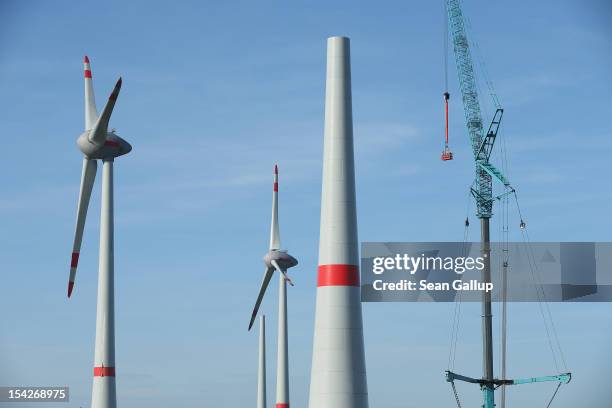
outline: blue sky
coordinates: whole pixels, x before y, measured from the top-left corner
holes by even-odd
[[[245,331],[264,267],[261,258],[268,245],[272,168],[277,161],[280,169],[280,216],[282,243],[300,260],[289,295],[290,358],[292,407],[306,407],[310,371],[318,247],[326,37],[343,34],[351,38],[359,230],[361,241],[461,241],[472,166],[453,63],[451,67],[451,144],[456,160],[442,164],[443,21],[442,2],[128,2],[4,1],[0,6],[0,114],[4,152],[0,165],[2,232],[0,236],[0,307],[5,325],[0,332],[0,384],[69,384],[72,406],[90,406],[95,321],[100,185],[97,181],[87,222],[75,292],[70,302],[65,297],[82,157],[74,144],[83,127],[82,56],[90,55],[99,107],[120,74],[125,81],[111,124],[135,149],[116,161],[116,296],[118,396],[120,406],[145,407],[237,406],[255,403],[257,334]],[[485,2],[466,0],[465,10],[505,110],[503,133],[508,149],[509,177],[519,192],[522,207],[533,241],[611,241],[609,175],[611,140],[612,7],[603,0]],[[363,304],[370,407],[454,406],[450,387],[443,381],[450,341],[453,304]],[[611,332],[609,304],[556,304],[551,307],[569,367],[576,375],[570,386],[562,387],[555,407],[604,407],[611,396],[608,384]],[[511,305],[509,332],[510,376],[546,374],[554,370],[537,305]],[[474,375],[480,374],[479,305],[465,305],[457,366]],[[268,316],[269,400],[274,401],[276,288],[274,284],[261,309]],[[508,392],[512,406],[543,406],[554,385],[530,385]],[[478,406],[479,392],[475,387],[460,386],[465,405]]]

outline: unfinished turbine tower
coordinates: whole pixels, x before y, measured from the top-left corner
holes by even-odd
[[[257,408],[266,408],[267,403],[266,396],[266,367],[265,324],[265,315],[261,315],[260,318],[259,349],[258,362],[258,381],[257,404]]]
[[[92,76],[89,59],[85,55],[84,60],[85,101],[85,132],[77,139],[77,143],[84,156],[75,232],[68,287],[68,297],[72,295],[80,252],[84,226],[88,207],[97,169],[97,160],[102,160],[103,165],[102,184],[102,197],[100,231],[99,274],[98,287],[95,351],[93,375],[92,408],[116,408],[114,318],[114,255],[113,210],[113,163],[115,158],[130,152],[132,148],[130,144],[115,134],[114,130],[108,131],[109,121],[122,84],[121,77],[117,82],[100,116],[98,116],[94,98]]]
[[[319,259],[313,352],[309,404],[310,408],[368,408],[368,401],[360,293],[359,264],[356,207],[354,165],[350,61],[350,43],[347,37],[330,37],[327,43],[327,60],[323,173],[321,208]]]
[[[249,325],[249,331],[253,324],[264,295],[275,270],[279,272],[279,306],[278,329],[277,373],[276,408],[289,408],[289,386],[288,363],[288,340],[287,317],[287,306],[286,283],[294,284],[286,274],[286,270],[297,265],[298,261],[285,250],[281,250],[280,236],[278,218],[278,166],[275,165],[274,170],[272,209],[272,215],[269,250],[264,257],[266,268],[258,296],[254,307]]]

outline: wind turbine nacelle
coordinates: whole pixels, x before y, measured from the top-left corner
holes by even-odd
[[[81,134],[77,140],[77,145],[86,157],[93,159],[108,159],[118,157],[127,154],[132,150],[132,146],[126,141],[113,132],[109,132],[103,144],[97,144],[92,142],[89,138],[91,131],[87,131]]]
[[[287,251],[279,250],[270,250],[264,257],[263,259],[265,263],[269,268],[273,268],[272,262],[273,260],[277,262],[281,269],[286,270],[297,265],[298,263],[297,259],[287,253]]]

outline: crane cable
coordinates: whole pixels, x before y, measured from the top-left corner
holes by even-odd
[[[448,10],[447,1],[443,0],[444,6],[443,24],[444,28],[444,39],[443,43],[444,57],[444,77],[445,85],[444,89],[447,94],[448,92],[448,56],[449,46],[448,41],[449,35],[448,22]]]
[[[454,381],[451,381],[451,385],[454,395],[458,408],[462,408],[456,388]]]
[[[546,408],[550,408],[551,405],[554,399],[557,394],[558,391],[562,384],[562,382],[559,382],[553,394],[546,407]]]
[[[452,371],[454,369],[456,356],[456,352],[459,336],[462,305],[462,293],[460,290],[456,295],[452,322],[451,337],[451,344],[450,344],[447,368]],[[464,227],[463,239],[461,252],[463,257],[467,256],[469,251],[469,247],[468,243],[469,239],[469,215],[471,204],[471,195],[468,193],[467,197],[466,216]]]
[[[500,258],[500,265],[502,288],[501,295],[502,299],[499,305],[501,318],[500,325],[500,378],[505,381],[507,373],[507,314],[508,304],[507,300],[508,294],[509,251],[509,200],[510,186],[505,186],[505,194],[502,199],[501,204],[501,217],[502,221],[499,225],[499,240],[502,244],[502,255]],[[503,173],[508,175],[508,169],[505,138],[501,132],[501,143],[498,143],[500,152],[499,154]],[[501,388],[500,408],[505,408],[506,404],[506,385],[502,383]]]
[[[529,264],[531,271],[532,279],[538,278],[536,285],[536,292],[538,295],[538,303],[546,331],[549,345],[555,363],[555,367],[559,370],[557,362],[556,353],[551,338],[551,333],[558,351],[561,362],[565,371],[568,371],[564,354],[562,350],[554,321],[546,297],[535,261],[535,255],[533,254],[531,242],[519,203],[516,191],[513,191],[516,206],[520,221],[520,228],[523,240],[528,246],[528,252]],[[508,160],[506,143],[506,139],[501,131],[500,157],[504,173],[508,175]],[[509,198],[509,193],[504,196],[504,224],[508,225],[509,208],[508,204]],[[563,382],[559,382],[556,387],[546,407],[550,408]],[[505,328],[506,322],[502,322],[502,341],[506,338]],[[502,345],[502,363],[505,367],[505,345]],[[505,391],[502,387],[502,408],[505,401]],[[550,331],[548,326],[546,317],[547,317],[550,324]],[[504,311],[501,312],[505,321]],[[502,370],[502,380],[505,373]],[[547,311],[545,316],[544,307]]]
[[[514,194],[518,212],[521,220],[521,233],[523,241],[527,246],[527,257],[529,264],[531,275],[536,291],[538,302],[539,310],[543,320],[546,333],[556,369],[559,371],[559,362],[565,371],[568,371],[564,354],[560,344],[556,328],[550,307],[546,299],[547,298],[532,248],[532,244],[525,223],[524,223],[516,192]]]
[[[477,36],[473,35],[472,26],[471,20],[468,15],[464,15],[465,26],[470,42],[473,47],[474,51],[474,58],[478,64],[493,103],[496,109],[501,107],[499,99],[492,82],[485,62],[481,51],[478,43],[476,40]]]

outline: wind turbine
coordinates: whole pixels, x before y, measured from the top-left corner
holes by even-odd
[[[274,172],[273,197],[272,204],[272,215],[269,252],[264,256],[264,261],[266,268],[261,286],[253,311],[249,325],[249,331],[253,324],[264,295],[275,270],[279,272],[279,307],[278,330],[277,373],[276,408],[289,408],[288,356],[287,311],[286,282],[288,282],[293,286],[292,282],[286,273],[287,269],[297,265],[298,261],[285,250],[281,250],[278,217],[278,166],[275,165]]]
[[[79,257],[85,220],[97,169],[97,160],[102,160],[103,166],[102,183],[99,268],[95,348],[92,399],[92,408],[116,408],[114,325],[114,261],[113,216],[113,163],[115,158],[129,153],[132,148],[130,144],[115,134],[114,130],[108,131],[109,121],[122,85],[121,77],[117,82],[100,116],[98,116],[94,96],[91,69],[89,59],[85,55],[84,60],[85,103],[85,130],[77,140],[77,145],[84,155],[76,224],[68,287],[68,297],[72,295]]]

